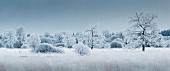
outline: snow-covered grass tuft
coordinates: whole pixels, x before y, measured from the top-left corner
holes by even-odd
[[[81,56],[89,54],[90,50],[89,47],[80,42],[80,43],[73,45],[73,47],[75,50],[75,52],[79,53]]]

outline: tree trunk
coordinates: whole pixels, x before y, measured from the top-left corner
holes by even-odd
[[[142,51],[145,51],[145,45],[142,45]]]
[[[93,44],[93,39],[92,37],[92,43],[91,48],[92,50],[94,45]]]
[[[78,39],[76,37],[76,42],[78,45]]]
[[[145,34],[145,29],[143,29],[142,36],[142,51],[145,51],[145,43],[146,45],[145,40],[145,36],[144,38]]]
[[[92,40],[91,49],[93,49],[93,39],[94,35],[93,37],[94,33],[92,29]]]
[[[90,48],[93,49],[93,47]]]

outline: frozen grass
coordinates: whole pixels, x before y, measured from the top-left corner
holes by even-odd
[[[30,49],[12,49],[0,48],[0,71],[170,71],[170,49],[166,48],[147,48],[145,52],[142,52],[141,49],[132,50],[126,49],[97,49],[91,50],[90,54],[89,55],[81,56],[73,51],[75,50],[73,49],[64,49],[66,53],[62,54],[50,53],[51,54],[36,53],[32,53]]]

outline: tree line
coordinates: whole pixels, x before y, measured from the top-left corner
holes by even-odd
[[[130,17],[129,21],[131,26],[124,32],[113,33],[108,31],[107,30],[102,32],[102,34],[98,34],[100,33],[96,30],[98,29],[96,25],[90,25],[86,30],[82,32],[71,33],[62,32],[51,35],[49,32],[44,33],[43,35],[33,34],[26,34],[24,29],[23,27],[19,27],[16,31],[12,30],[4,31],[4,32],[0,37],[0,47],[13,48],[27,48],[29,47],[34,49],[32,50],[36,50],[36,47],[43,43],[47,43],[51,45],[56,47],[60,47],[73,48],[74,45],[80,43],[82,43],[92,49],[95,48],[142,48],[142,51],[145,51],[145,47],[170,47],[170,38],[168,37],[163,37],[165,36],[169,36],[169,30],[161,31],[161,33],[155,21],[156,18],[157,20],[157,15],[151,13],[147,13],[141,12],[140,13],[136,13]]]

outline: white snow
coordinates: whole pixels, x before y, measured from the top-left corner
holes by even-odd
[[[91,50],[90,54],[83,56],[79,55],[78,53],[74,52],[74,49],[70,49],[64,48],[65,52],[64,54],[60,54],[52,53],[47,54],[39,53],[35,53],[31,52],[31,49],[14,49],[0,48],[0,71],[170,71],[170,49],[168,48],[147,48],[145,52],[142,52],[141,49],[137,49],[133,50],[129,49],[95,49]]]

